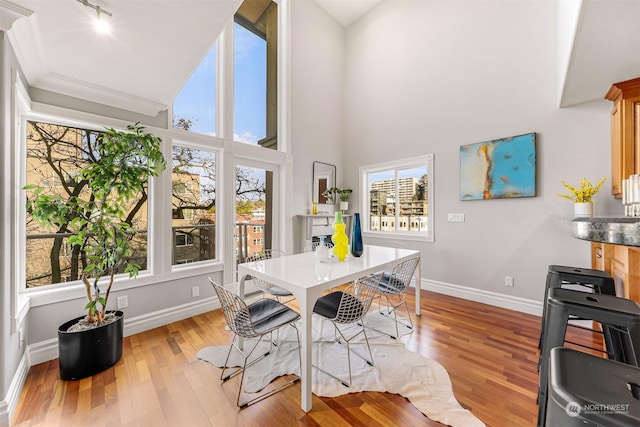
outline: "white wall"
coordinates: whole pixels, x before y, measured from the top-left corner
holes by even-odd
[[[387,0],[347,30],[346,50],[344,167],[338,173],[346,173],[348,183],[356,189],[358,166],[430,153],[435,153],[435,243],[410,244],[422,252],[422,278],[440,284],[468,287],[471,292],[493,292],[508,298],[541,301],[548,264],[590,266],[590,244],[570,237],[572,203],[555,195],[563,190],[560,179],[575,183],[583,177],[595,180],[610,175],[609,104],[603,100],[565,109],[557,109],[556,10],[553,2],[525,1],[443,1]],[[459,146],[521,134],[537,132],[537,196],[533,198],[469,201],[459,200]],[[621,212],[621,208],[608,193],[608,188],[596,197],[596,213]],[[445,219],[449,212],[465,213],[466,223],[449,223]],[[515,276],[515,288],[504,287],[504,275]]]
[[[0,240],[0,395],[0,426],[8,424],[8,412],[13,409],[16,395],[19,391],[18,385],[19,381],[14,375],[25,353],[25,346],[19,346],[19,337],[17,331],[24,326],[24,322],[17,326],[13,312],[12,266],[14,261],[13,230],[15,223],[11,202],[15,192],[11,187],[12,183],[11,176],[14,169],[12,161],[14,149],[11,143],[12,119],[11,109],[12,83],[12,68],[19,68],[14,54],[11,48],[5,33],[0,30],[0,169],[2,173],[0,180]]]
[[[340,187],[346,180],[342,147],[344,128],[343,96],[344,92],[344,29],[312,0],[294,0],[292,4],[291,51],[292,76],[291,97],[291,134],[293,161],[293,214],[308,214],[312,199],[312,170],[313,160],[337,165],[337,183]],[[294,221],[294,248],[299,251],[300,227],[299,221]]]
[[[14,352],[8,352],[6,342],[11,336],[10,324],[11,324],[10,308],[11,294],[8,286],[3,286],[0,290],[0,332],[0,353],[9,357],[2,357],[2,363],[0,367],[0,401],[5,401],[8,385],[6,372],[12,372],[11,368],[17,358]],[[0,31],[0,118],[2,125],[0,136],[0,163],[4,169],[9,163],[7,159],[10,121],[7,115],[9,98],[7,91],[9,89],[8,76],[9,69],[6,58],[6,43],[4,32]],[[5,242],[7,235],[8,227],[6,226],[9,222],[7,217],[8,207],[3,203],[0,212],[0,242]],[[6,245],[1,243],[2,247],[0,262],[0,275],[3,285],[8,275],[7,262],[4,251]],[[3,201],[8,195],[6,190],[7,180],[3,175],[0,179],[0,196]],[[5,421],[0,419],[0,425]]]

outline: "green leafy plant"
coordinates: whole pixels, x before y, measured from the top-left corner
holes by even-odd
[[[134,252],[131,243],[137,232],[131,225],[131,219],[127,217],[127,209],[130,203],[138,199],[145,188],[149,177],[159,175],[167,166],[161,150],[161,138],[145,132],[143,127],[137,124],[128,126],[128,131],[118,131],[112,128],[99,135],[94,146],[97,160],[82,167],[73,178],[76,182],[85,181],[90,192],[75,195],[70,199],[57,194],[46,193],[42,187],[31,185],[23,187],[29,192],[26,209],[33,219],[46,227],[64,228],[71,235],[67,242],[74,250],[79,249],[82,255],[82,281],[85,285],[88,301],[85,307],[88,312],[88,321],[100,325],[104,318],[115,275],[122,272],[128,273],[130,277],[136,277],[141,267],[130,261]],[[99,278],[109,276],[108,285],[104,294],[100,291]]]
[[[580,181],[580,186],[581,187],[577,188],[563,181],[560,182],[572,193],[570,194],[556,194],[560,197],[568,199],[576,203],[587,203],[592,202],[592,198],[600,189],[603,184],[606,180],[606,177],[598,181],[595,186],[591,184],[591,182],[585,178]]]
[[[323,192],[323,196],[330,200],[330,203],[334,203],[333,202],[337,196],[341,201],[346,202],[348,201],[351,193],[354,190],[350,189],[340,189],[336,187],[331,187]]]

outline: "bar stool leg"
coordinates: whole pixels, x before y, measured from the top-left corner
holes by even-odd
[[[551,349],[557,347],[563,347],[569,316],[569,311],[563,307],[557,305],[548,300],[544,321],[545,329],[542,335],[542,341],[540,355],[539,380],[538,401],[539,406],[538,419],[538,426],[541,427],[545,426],[546,420],[547,389],[548,385],[549,360]],[[551,329],[549,325],[553,326]]]

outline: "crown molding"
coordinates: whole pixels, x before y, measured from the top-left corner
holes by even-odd
[[[30,10],[5,0],[0,0],[0,30],[5,32],[9,30],[12,26],[15,21],[21,18],[31,16],[34,12]]]
[[[46,74],[47,70],[43,46],[38,28],[38,21],[36,15],[29,15],[12,26],[11,30],[7,32],[8,39],[20,65],[24,76],[30,85],[37,76]]]
[[[48,73],[39,77],[29,84],[33,87],[85,100],[150,116],[155,116],[162,111],[168,109],[168,105],[116,91],[65,76],[53,73]]]
[[[4,5],[9,5],[19,11],[13,14],[16,18],[11,22],[11,30],[7,32],[7,36],[29,86],[85,100],[150,116],[156,116],[159,112],[167,109],[169,105],[109,89],[83,81],[51,72],[47,63],[37,18],[32,12],[15,5],[4,0],[0,0],[0,13],[5,11]],[[18,22],[14,23],[17,19],[27,17]],[[4,22],[4,12],[1,18]]]

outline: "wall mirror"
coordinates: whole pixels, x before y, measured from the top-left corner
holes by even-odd
[[[328,199],[323,195],[324,191],[332,187],[335,187],[336,179],[336,165],[315,161],[313,163],[313,201],[319,204],[329,204]],[[335,203],[335,199],[334,201],[330,203]]]

